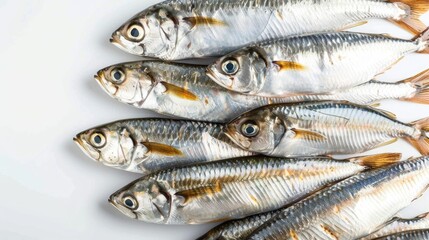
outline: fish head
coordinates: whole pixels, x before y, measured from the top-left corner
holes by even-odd
[[[246,150],[259,153],[271,153],[279,144],[286,131],[286,127],[283,121],[282,121],[273,113],[266,109],[262,109],[260,110],[256,110],[246,113],[227,124],[226,131],[226,135],[237,145]]]
[[[84,153],[92,159],[105,165],[119,169],[128,170],[128,167],[132,165],[132,158],[135,147],[135,142],[133,136],[127,129],[122,127],[117,124],[109,124],[98,127],[87,130],[80,133],[74,138],[74,140]]]
[[[115,208],[128,217],[151,223],[165,223],[169,218],[171,206],[171,196],[163,183],[161,183],[150,178],[144,177],[143,179],[139,179],[126,186],[110,196],[109,201]]]
[[[210,78],[220,85],[230,90],[246,94],[257,94],[263,87],[266,77],[268,69],[268,65],[263,51],[255,47],[249,47],[227,55],[221,58],[207,68],[207,74]]]
[[[175,49],[178,32],[178,22],[169,9],[165,7],[152,7],[138,14],[129,20],[115,31],[112,35],[110,42],[121,49],[132,54],[142,56],[160,58],[168,58]]]
[[[133,63],[126,63],[113,65],[98,71],[97,75],[94,76],[96,80],[107,94],[119,101],[137,107],[143,107],[143,105],[148,96],[156,85],[156,83],[152,76],[142,62],[135,62]]]

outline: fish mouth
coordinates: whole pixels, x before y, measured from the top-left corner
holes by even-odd
[[[131,42],[125,39],[119,32],[114,32],[109,40],[109,42],[123,51],[139,56],[145,55],[144,54],[144,48],[141,46]]]
[[[109,95],[113,97],[116,97],[116,95],[119,89],[118,88],[118,87],[113,84],[109,82],[109,84],[105,84],[107,83],[105,79],[104,75],[105,74],[101,71],[94,75],[94,78],[96,81],[105,92]],[[110,87],[109,85],[110,83]]]
[[[87,156],[95,161],[99,162],[101,157],[101,156],[99,152],[94,150],[88,143],[80,138],[79,135],[75,137],[74,136],[73,140],[78,146]]]
[[[113,195],[109,197],[108,202],[120,212],[130,218],[137,219],[137,214],[136,214],[127,208],[115,202]]]

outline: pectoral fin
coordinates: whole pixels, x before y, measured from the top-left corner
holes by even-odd
[[[293,128],[292,131],[296,133],[295,134],[294,138],[301,139],[312,140],[317,141],[321,141],[326,140],[326,137],[323,135],[319,133],[313,131],[302,129]]]
[[[166,90],[165,92],[166,94],[170,94],[183,99],[194,101],[198,100],[198,97],[194,94],[186,89],[175,85],[164,82],[162,82]]]
[[[208,25],[213,26],[224,26],[228,25],[224,22],[220,20],[213,18],[201,16],[196,16],[192,17],[186,17],[182,19],[187,22],[191,25],[191,27]]]
[[[156,154],[167,156],[184,156],[184,154],[178,149],[171,146],[159,143],[151,142],[143,142],[145,143],[141,143],[148,149],[148,153],[149,152]]]
[[[222,188],[220,183],[216,183],[215,185],[206,186],[177,192],[175,195],[183,199],[181,204],[184,205],[197,198],[209,195],[212,195],[222,191]]]
[[[283,71],[292,70],[301,71],[306,69],[307,68],[299,63],[290,61],[273,61],[273,64],[277,65],[279,67],[279,71]]]

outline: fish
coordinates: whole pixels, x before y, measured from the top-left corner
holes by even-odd
[[[409,219],[396,217],[391,220],[384,226],[380,229],[373,233],[361,239],[362,240],[367,240],[380,238],[399,233],[401,232],[418,230],[425,229],[429,229],[429,213],[425,213],[413,218]],[[406,238],[409,239],[411,238]]]
[[[263,239],[267,240],[280,239],[336,239],[340,240],[347,239],[355,239],[366,236],[377,229],[425,192],[429,185],[429,156],[424,156],[415,159],[399,162],[386,167],[358,174],[325,189],[289,207],[282,210],[249,235],[246,239]]]
[[[226,125],[226,135],[237,145],[246,150],[269,156],[288,157],[339,154],[351,154],[364,152],[382,146],[389,144],[401,138],[409,142],[423,155],[429,154],[429,139],[425,132],[429,129],[429,117],[409,123],[404,123],[397,120],[395,114],[368,106],[360,105],[339,101],[321,101],[319,102],[311,102],[280,104],[269,105],[248,112],[238,117]]]
[[[402,154],[394,153],[383,154],[357,157],[344,160],[336,160],[329,157],[290,158],[276,158],[260,156],[237,158],[168,169],[142,177],[122,188],[110,196],[109,202],[126,216],[146,222],[161,224],[199,224],[239,218],[276,209],[299,199],[327,185],[349,177],[359,172],[392,164],[400,160]]]
[[[206,66],[162,62],[160,61],[148,60],[116,64],[99,70],[94,77],[104,91],[111,97],[121,102],[137,108],[150,110],[165,115],[201,121],[224,123],[231,121],[237,116],[255,108],[270,104],[322,100],[344,100],[359,104],[370,104],[385,99],[395,99],[412,102],[429,104],[429,69],[407,79],[394,83],[382,82],[374,80],[352,88],[327,94],[298,94],[280,98],[253,96],[230,91],[213,82],[205,73]]]
[[[230,90],[245,94],[263,96],[278,97],[301,93],[314,94],[327,93],[353,87],[369,81],[390,68],[405,56],[414,52],[429,53],[429,29],[413,40],[398,39],[383,35],[348,32],[332,32],[310,35],[305,35],[273,40],[251,45],[221,57],[207,68],[207,75],[218,84]]]
[[[162,169],[194,163],[212,161],[236,157],[250,156],[255,154],[241,149],[233,144],[225,134],[223,125],[214,123],[180,120],[173,120],[157,118],[149,119],[136,119],[122,120],[92,128],[77,134],[74,140],[84,153],[92,159],[107,166],[127,171],[145,174],[148,174]]]
[[[374,239],[375,240],[407,240],[411,239],[416,240],[429,240],[429,229],[421,229],[417,230],[414,230],[396,233],[388,236],[385,236]]]
[[[176,60],[217,56],[221,56],[252,43],[290,36],[319,32],[339,31],[365,23],[369,19],[388,19],[413,33],[422,32],[427,26],[418,19],[429,9],[429,3],[425,0],[393,0],[389,1],[377,0],[346,0],[324,1],[302,0],[295,1],[289,0],[266,0],[262,1],[248,0],[213,0],[209,1],[193,0],[172,0],[161,2],[149,7],[132,17],[113,32],[110,42],[122,50],[134,55],[157,58],[165,60]]]

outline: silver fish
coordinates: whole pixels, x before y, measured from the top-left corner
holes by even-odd
[[[342,30],[356,25],[372,18],[387,19],[401,23],[401,26],[417,32],[423,31],[427,26],[417,19],[429,9],[429,4],[424,0],[394,0],[390,1],[376,0],[316,0],[215,0],[169,0],[152,6],[134,16],[113,33],[110,41],[119,48],[132,54],[169,60],[215,56],[221,56],[251,43],[300,34],[338,30]]]
[[[395,83],[372,81],[353,88],[328,94],[312,94],[294,95],[282,98],[272,98],[246,95],[229,91],[215,83],[205,75],[205,67],[203,66],[169,63],[158,61],[141,61],[113,65],[100,70],[95,77],[97,81],[107,94],[121,102],[139,108],[148,109],[162,114],[202,121],[220,122],[224,123],[247,111],[258,107],[275,103],[323,100],[345,100],[360,104],[367,104],[384,99],[397,99],[414,102],[429,103],[429,69],[411,78]]]
[[[110,196],[109,202],[124,214],[129,217],[148,222],[162,224],[196,224],[240,218],[259,213],[276,209],[295,201],[326,185],[348,177],[372,167],[378,167],[397,162],[400,158],[400,154],[393,153],[352,158],[347,160],[336,160],[326,157],[316,157],[292,159],[263,157],[251,157],[227,160],[182,167],[177,167],[149,175],[139,179],[126,186]]]
[[[380,229],[373,233],[361,239],[362,240],[367,240],[374,239],[391,235],[396,234],[402,232],[416,230],[425,229],[429,229],[429,213],[426,213],[411,219],[395,218],[390,221],[384,226]]]
[[[300,93],[327,93],[353,87],[369,81],[382,72],[389,68],[409,53],[429,51],[429,30],[415,40],[407,40],[397,39],[382,35],[367,34],[346,32],[298,36],[256,44],[226,55],[208,67],[207,74],[217,83],[230,90],[246,94],[262,96],[273,96],[277,97]]]
[[[404,138],[423,154],[429,154],[429,141],[425,131],[429,129],[429,118],[422,119],[409,124],[395,120],[395,116],[391,113],[370,107],[343,102],[326,101],[322,102],[311,102],[271,105],[259,108],[246,113],[227,124],[226,134],[230,137],[232,141],[244,149],[270,156],[280,156],[285,157],[335,154],[347,154],[363,152],[392,142],[399,138]]]
[[[323,190],[308,198],[299,202],[288,208],[284,209],[265,223],[251,234],[247,239],[262,239],[266,240],[281,239],[336,239],[340,240],[353,239],[365,236],[376,230],[414,200],[423,194],[429,184],[429,157],[425,156],[415,159],[401,162],[381,169],[359,174]]]
[[[429,240],[429,229],[421,229],[419,230],[415,230],[402,232],[394,234],[388,236],[384,236],[379,238],[375,238],[374,240]]]
[[[233,145],[231,141],[224,135],[224,127],[218,124],[202,122],[160,119],[132,119],[114,122],[90,129],[77,135],[74,140],[83,151],[92,159],[108,166],[128,171],[146,174],[162,169],[194,163],[212,161],[228,158],[255,155]]]

